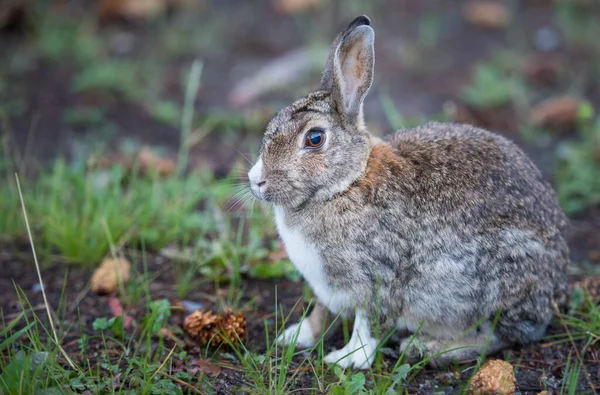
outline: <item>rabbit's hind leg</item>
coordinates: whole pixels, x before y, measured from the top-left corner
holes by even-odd
[[[401,344],[400,348],[408,359],[413,361],[424,358],[430,358],[429,363],[432,367],[440,368],[451,364],[457,362],[472,360],[484,354],[486,355],[495,353],[509,345],[496,335],[488,331],[477,331],[456,340],[438,339],[425,335],[421,335],[405,339]]]
[[[277,339],[277,343],[286,345],[295,342],[298,347],[309,348],[313,346],[323,330],[324,324],[328,324],[327,317],[327,309],[322,303],[316,303],[309,315],[299,322],[288,327],[281,333]]]

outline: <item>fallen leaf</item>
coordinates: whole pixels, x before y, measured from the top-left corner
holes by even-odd
[[[202,359],[196,359],[191,362],[190,366],[189,375],[194,376],[199,372],[207,374],[211,376],[216,377],[221,373],[222,369],[221,367],[210,362]]]
[[[130,315],[125,314],[121,303],[119,299],[115,296],[111,296],[108,303],[112,316],[118,317],[123,316],[124,321],[123,324],[124,329],[128,329],[131,325],[132,319],[133,319]]]
[[[562,71],[562,66],[558,58],[541,54],[535,54],[525,58],[522,67],[522,72],[529,82],[537,86],[546,86],[555,84],[558,80]]]
[[[105,20],[120,18],[133,19],[147,19],[155,17],[165,11],[167,6],[167,0],[102,0],[100,4],[100,19]]]
[[[494,394],[511,395],[515,393],[515,386],[516,380],[513,368],[511,364],[502,360],[488,360],[473,377],[469,390],[469,394],[474,395]]]
[[[171,159],[167,158],[163,158],[154,153],[149,147],[142,147],[138,155],[138,158],[141,171],[146,173],[154,171],[158,174],[162,176],[167,176],[172,174],[175,172],[176,166],[175,162]]]
[[[545,127],[557,130],[564,130],[576,126],[579,108],[581,103],[579,99],[572,97],[566,96],[546,100],[533,107],[530,112],[530,120],[533,125]]]
[[[496,1],[470,1],[463,6],[463,18],[468,22],[474,25],[482,28],[495,30],[505,28],[509,25],[511,17],[510,12],[506,5]]]
[[[322,0],[272,0],[273,8],[278,12],[284,14],[294,14],[308,9],[313,8],[319,4]]]
[[[110,294],[116,291],[120,281],[123,285],[129,280],[131,271],[131,263],[126,259],[117,258],[119,259],[105,259],[100,266],[93,274],[91,280],[91,290],[96,293],[103,294]]]
[[[271,252],[268,256],[269,261],[273,262],[277,262],[288,258],[288,255],[283,244],[280,241],[279,245],[279,249]]]
[[[137,159],[140,175],[145,176],[154,173],[160,176],[167,176],[172,175],[175,171],[176,165],[173,159],[161,157],[157,154],[148,146],[142,146],[135,157],[119,153],[106,157],[100,157],[92,155],[88,158],[87,165],[89,169],[107,169],[114,165],[119,165],[127,172],[133,171],[136,160]]]

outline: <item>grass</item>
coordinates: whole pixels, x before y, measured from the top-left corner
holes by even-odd
[[[324,364],[325,344],[321,341],[307,352],[291,346],[279,348],[274,341],[289,319],[280,314],[264,318],[264,348],[258,351],[249,345],[233,346],[229,353],[206,349],[190,354],[179,345],[170,346],[162,329],[182,338],[182,329],[172,324],[175,312],[170,303],[150,290],[158,274],[147,270],[149,257],[163,256],[172,263],[173,287],[181,300],[200,288],[199,278],[227,287],[227,293],[219,296],[219,304],[249,312],[258,302],[244,300],[244,278],[264,279],[299,278],[290,261],[271,256],[279,247],[273,225],[264,207],[257,206],[252,210],[229,208],[238,187],[229,179],[219,180],[209,173],[186,173],[188,150],[214,130],[236,139],[241,128],[258,135],[265,120],[259,110],[245,114],[214,111],[196,118],[193,111],[202,73],[200,61],[188,73],[180,72],[184,106],[162,95],[163,81],[159,76],[163,63],[143,53],[112,56],[107,40],[89,20],[76,21],[49,13],[32,36],[36,53],[46,62],[66,63],[75,70],[69,87],[81,97],[108,96],[140,105],[154,120],[182,129],[176,173],[165,177],[126,168],[118,164],[102,169],[59,160],[37,174],[22,179],[24,196],[42,264],[52,261],[67,262],[74,267],[95,265],[108,255],[125,253],[135,263],[133,279],[119,291],[118,297],[127,308],[143,308],[133,329],[126,329],[123,316],[98,315],[93,322],[64,319],[66,310],[71,308],[65,289],[56,307],[45,303],[57,325],[56,338],[48,320],[27,299],[28,292],[14,286],[21,307],[17,313],[0,312],[0,393],[56,393],[89,391],[96,393],[211,393],[220,380],[209,378],[205,372],[192,374],[194,362],[200,359],[241,372],[237,390],[259,393],[289,393],[301,390],[339,394],[377,394],[408,393],[427,361],[411,365],[402,358],[383,358],[380,351],[371,370],[355,372]],[[556,182],[562,205],[570,214],[600,202],[600,188],[594,175],[598,174],[599,118],[587,107],[582,107],[578,140],[567,146]],[[472,82],[462,91],[462,98],[474,107],[493,108],[524,100],[527,93],[511,59],[499,55],[476,67]],[[580,357],[600,340],[600,312],[587,295],[562,318],[568,334],[552,340],[577,343],[565,364],[561,393],[576,393],[585,369]],[[27,235],[19,208],[20,201],[13,175],[21,170],[7,155],[0,157],[0,213],[0,240],[23,240]],[[171,29],[158,41],[170,54],[185,55],[192,46],[218,52],[208,33],[197,37],[191,31]],[[108,124],[108,110],[93,103],[63,111],[63,123],[71,127],[102,128]],[[433,13],[418,23],[418,43],[431,52],[439,45],[442,29],[441,16]],[[391,97],[384,90],[379,100],[389,125],[396,129],[424,123],[425,117],[408,118],[398,112]],[[22,105],[13,100],[4,80],[0,80],[0,110],[6,115],[22,113]],[[75,365],[70,366],[59,348],[75,340],[79,349],[68,348]],[[363,3],[352,1],[352,14],[365,12]],[[567,27],[576,38],[578,26],[564,18]],[[486,358],[480,358],[471,373],[475,374]]]
[[[514,55],[510,53],[496,53],[489,61],[480,63],[475,66],[471,83],[463,88],[461,95],[462,99],[468,104],[476,108],[492,108],[501,107],[511,103],[521,101],[526,92],[523,82],[518,71],[515,67],[518,63],[514,59]]]
[[[560,165],[555,177],[557,193],[562,206],[568,214],[573,214],[600,203],[600,165],[600,116],[596,115],[590,103],[583,103],[579,109],[578,138],[564,145],[560,157]]]

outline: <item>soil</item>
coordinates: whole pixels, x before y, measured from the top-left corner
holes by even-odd
[[[460,90],[470,78],[473,66],[500,49],[511,48],[515,43],[505,31],[484,31],[464,22],[460,16],[464,1],[387,1],[369,13],[377,32],[376,49],[377,56],[375,85],[365,104],[365,115],[376,134],[390,133],[378,96],[387,91],[401,114],[409,116],[432,115],[439,113],[446,102],[451,101],[463,107],[470,122],[502,134],[518,142],[550,179],[553,173],[555,155],[547,154],[560,140],[572,137],[572,132],[551,136],[552,144],[525,143],[518,133],[518,114],[511,108],[478,111],[460,103]],[[28,152],[27,160],[30,167],[44,166],[57,156],[75,157],[83,143],[100,137],[93,131],[67,125],[62,120],[63,110],[88,103],[103,107],[117,132],[110,140],[109,149],[116,149],[123,140],[134,139],[148,145],[162,147],[174,157],[179,145],[179,129],[152,119],[142,103],[133,103],[117,98],[72,93],[69,87],[73,72],[71,64],[39,62],[12,82],[12,87],[27,103],[26,112],[7,118],[8,129],[2,128],[20,152]],[[326,12],[314,14],[309,26],[306,18],[282,17],[267,6],[258,8],[248,2],[229,0],[211,3],[215,19],[226,19],[231,27],[223,30],[216,45],[223,49],[211,51],[204,58],[203,82],[195,110],[199,115],[218,110],[230,111],[227,95],[239,81],[273,59],[308,42],[307,30],[321,26],[320,36],[332,37],[344,20],[352,18],[351,11],[339,5]],[[94,337],[93,322],[96,318],[109,316],[108,297],[85,292],[92,270],[68,267],[59,261],[42,273],[51,306],[58,306],[66,275],[65,290],[69,301],[79,300],[76,306],[70,303],[64,321],[77,327],[79,310],[84,333],[89,335],[88,352],[105,348],[100,339]],[[543,342],[504,351],[496,357],[511,360],[516,369],[517,390],[524,394],[560,391],[567,357],[574,349],[573,344]],[[254,310],[244,311],[249,323],[247,348],[258,353],[265,350],[264,320],[274,320],[275,293],[285,312],[289,312],[302,295],[303,283],[283,280],[268,282],[245,278],[242,284],[244,300],[253,301]],[[24,251],[20,245],[0,247],[0,262],[4,275],[0,277],[0,305],[6,321],[21,311],[14,284],[23,289],[35,310],[43,304],[42,295],[35,287],[38,281],[30,258],[19,258],[15,251]],[[261,136],[244,129],[229,141],[216,130],[191,151],[191,166],[210,169],[220,176],[227,174],[242,152],[254,152]],[[584,262],[595,271],[600,263],[600,208],[595,207],[573,218],[570,242],[573,262]],[[510,32],[526,38],[529,53],[535,53],[532,43],[534,34],[541,27],[555,28],[551,1],[518,2]],[[442,371],[425,368],[410,384],[409,393],[454,393],[467,381],[472,361],[463,366]],[[156,257],[149,259],[149,272],[157,275],[150,288],[153,300],[164,297],[175,303],[177,299],[169,263]],[[434,48],[416,50],[411,46],[420,32],[419,16],[432,13],[443,15],[443,33]],[[597,346],[583,355],[587,372],[583,373],[577,393],[590,392],[591,385],[600,390],[600,364]],[[267,95],[248,105],[273,111],[316,86],[318,75],[314,75],[312,85],[293,91],[282,91]],[[229,393],[244,387],[244,379],[236,368],[226,368],[233,362],[223,360],[223,368],[219,376],[211,381],[218,393]],[[27,35],[18,29],[0,32],[0,58],[27,45]],[[114,24],[109,28],[133,34],[140,46],[149,46],[156,27],[137,23]],[[568,67],[573,76],[586,70],[585,55],[559,48],[551,54]],[[214,308],[217,291],[211,282],[199,278],[199,285],[185,298]],[[196,54],[187,54],[169,62],[165,75],[173,81]],[[76,359],[82,355],[78,342],[81,335],[72,329],[64,340],[66,352]],[[585,93],[595,106],[600,105],[600,89],[597,83],[586,81]],[[165,91],[164,98],[181,102],[182,89],[173,83]],[[127,312],[139,323],[146,308],[139,303],[127,307]],[[295,388],[311,388],[315,385],[309,372],[296,379]],[[567,82],[560,81],[553,86],[545,86],[542,92],[560,92]],[[586,271],[578,267],[573,270],[571,282],[586,275]],[[174,327],[181,327],[183,315],[174,315],[169,322]],[[558,323],[549,329],[549,334],[564,333],[564,328]],[[333,337],[330,347],[342,347],[342,338]],[[299,303],[292,319],[299,317],[304,306]],[[394,358],[386,355],[383,359],[392,366]],[[179,23],[176,15],[166,23]],[[43,320],[44,311],[37,312]]]
[[[69,356],[81,364],[85,360],[80,345],[81,335],[86,335],[86,352],[88,356],[104,350],[118,358],[122,348],[110,341],[106,344],[93,328],[93,321],[100,317],[111,317],[108,295],[97,295],[89,292],[88,283],[92,273],[92,269],[68,268],[63,264],[57,263],[41,271],[49,303],[61,313],[66,305],[61,328],[72,328],[64,334],[63,346]],[[299,319],[307,305],[302,300],[303,283],[286,280],[274,281],[261,281],[245,278],[241,285],[242,297],[241,306],[252,301],[251,308],[241,308],[248,322],[246,348],[260,354],[266,351],[264,323],[269,323],[271,329],[269,336],[273,340],[274,334],[276,300],[278,309],[289,315],[292,322]],[[559,342],[552,340],[543,340],[534,344],[514,347],[489,357],[508,360],[515,369],[517,391],[523,394],[536,394],[544,390],[557,394],[563,384],[567,357],[575,358],[573,349],[583,350],[583,342]],[[43,298],[36,273],[31,268],[31,262],[3,254],[0,258],[0,264],[9,275],[0,278],[0,289],[6,290],[0,294],[0,307],[7,323],[23,310],[14,288],[15,284],[24,292],[33,309],[42,322],[46,322]],[[425,368],[411,380],[407,388],[410,393],[428,394],[439,393],[452,394],[463,389],[472,374],[471,370],[476,361],[461,361],[461,365],[442,369]],[[153,300],[167,298],[174,305],[179,305],[170,263],[159,257],[149,257],[148,262],[148,274],[153,280],[148,286]],[[210,386],[218,393],[226,394],[247,389],[239,362],[233,362],[217,351],[210,361],[221,369],[218,376],[210,379]],[[600,389],[600,363],[598,346],[591,346],[583,356],[586,371],[581,374],[576,393],[593,393],[591,388]],[[174,365],[183,367],[203,355],[203,350],[181,331],[185,314],[174,309],[169,325],[176,337],[185,343],[190,356],[185,361],[173,356]],[[215,295],[227,295],[227,286],[217,289],[209,282],[202,280],[186,298],[216,312],[222,311]],[[305,368],[296,377],[289,388],[300,393],[312,393],[308,389],[315,388],[313,372]],[[143,301],[124,306],[126,314],[133,318],[134,325],[126,331],[136,337],[135,327],[144,319],[146,307]],[[345,345],[339,330],[328,341],[326,347],[333,349]],[[546,332],[548,337],[567,333],[557,319]],[[382,360],[390,369],[396,362],[397,355],[385,355]],[[302,358],[315,358],[315,355],[302,354],[294,359],[291,371],[300,364]],[[398,343],[391,339],[386,346],[393,351],[398,349]],[[170,348],[176,343],[165,337],[165,347]],[[141,274],[143,270],[140,264],[137,269]],[[78,328],[81,323],[82,333]]]

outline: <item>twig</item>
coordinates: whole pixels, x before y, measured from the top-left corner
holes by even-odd
[[[161,364],[153,374],[150,380],[152,380],[155,376],[164,366],[170,358],[174,352],[178,344],[175,344],[167,356]]]
[[[28,219],[26,208],[21,189],[18,174],[15,173],[16,182],[20,200],[28,234],[29,239],[40,284],[44,302],[49,321],[56,345],[71,367],[71,368],[76,369],[75,365],[74,363],[61,346],[57,335],[45,290],[45,288],[41,274],[33,239]]]
[[[73,312],[76,310],[83,299],[88,293],[91,288],[91,283],[89,280],[88,282],[82,291],[79,293],[74,302],[69,309],[69,312]]]

